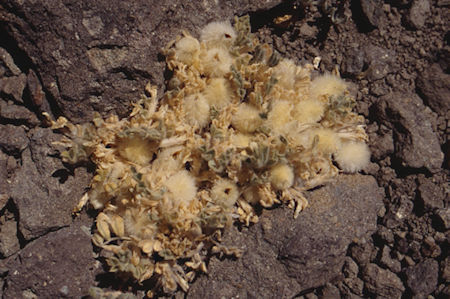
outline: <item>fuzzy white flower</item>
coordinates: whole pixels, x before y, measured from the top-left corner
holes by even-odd
[[[229,47],[232,43],[236,37],[236,33],[234,29],[229,22],[213,22],[206,25],[201,31],[201,35],[200,40],[206,44],[210,47]]]
[[[343,94],[347,87],[346,82],[342,79],[340,77],[328,74],[326,74],[316,78],[311,82],[310,93],[310,97],[313,99],[318,99],[322,96],[329,96],[333,95],[337,96]]]
[[[278,190],[284,190],[292,186],[294,181],[294,173],[293,169],[289,165],[282,163],[281,163],[274,166],[270,169],[270,181],[273,187]]]
[[[314,99],[310,99],[302,101],[295,104],[293,111],[293,115],[294,119],[300,123],[315,123],[319,121],[322,117],[324,113],[324,106],[321,102]]]
[[[207,101],[210,106],[214,106],[219,109],[220,109],[227,105],[231,102],[231,96],[232,94],[230,86],[227,80],[223,78],[213,78],[207,83],[209,83],[203,93]]]
[[[183,103],[184,109],[186,115],[186,119],[189,124],[193,126],[197,126],[201,128],[205,127],[208,124],[209,120],[210,107],[205,97],[201,94],[194,94],[186,97]]]
[[[222,48],[213,48],[206,51],[200,58],[201,63],[203,70],[205,74],[211,77],[222,77],[226,74],[230,72],[230,70],[233,60],[230,55],[228,51]]]
[[[251,133],[260,127],[263,121],[261,117],[260,118],[260,113],[258,109],[253,106],[246,103],[241,103],[232,118],[232,124],[234,128],[243,133]]]
[[[172,198],[172,202],[173,202],[175,206],[183,205],[187,206],[195,197],[197,192],[197,188],[195,183],[195,179],[191,176],[189,172],[185,170],[183,170],[166,179],[165,185],[170,193]]]
[[[347,142],[342,145],[338,151],[334,155],[336,161],[339,165],[341,169],[347,172],[356,172],[362,169],[367,166],[370,161],[370,152],[368,147],[366,143],[360,142]]]
[[[236,184],[229,180],[225,179],[217,179],[211,189],[211,198],[215,203],[220,205],[226,208],[231,208],[236,202],[239,196],[239,192],[237,188]]]
[[[198,58],[200,50],[200,44],[197,39],[191,36],[185,36],[175,43],[175,52],[177,56],[177,59],[181,62],[188,65],[192,65]]]

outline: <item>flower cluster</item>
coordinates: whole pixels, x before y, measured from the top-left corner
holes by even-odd
[[[61,117],[52,127],[66,130],[68,136],[60,142],[69,149],[61,154],[65,161],[73,163],[90,158],[97,167],[90,189],[80,202],[79,209],[88,201],[98,212],[93,243],[104,250],[110,271],[126,274],[141,282],[152,278],[169,294],[179,287],[186,291],[198,271],[206,272],[205,257],[209,253],[241,255],[239,250],[220,246],[220,231],[237,220],[248,225],[259,220],[254,206],[270,207],[275,204],[286,203],[293,209],[295,218],[306,205],[305,191],[325,183],[340,173],[338,167],[347,172],[356,172],[368,163],[370,156],[367,146],[362,117],[352,112],[354,101],[348,94],[345,82],[336,75],[327,74],[311,79],[312,65],[298,66],[292,60],[284,59],[267,44],[261,44],[251,35],[248,17],[235,19],[235,25],[217,22],[207,25],[201,32],[199,40],[185,32],[164,49],[168,67],[173,73],[164,95],[158,101],[155,87],[146,86],[147,95],[137,102],[128,118],[119,120],[116,115],[104,120],[98,114],[90,124],[74,125]]]

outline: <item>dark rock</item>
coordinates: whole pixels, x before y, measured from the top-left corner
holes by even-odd
[[[318,31],[317,27],[308,25],[308,23],[304,23],[299,29],[299,35],[304,38],[308,39],[312,39],[316,37],[318,33]]]
[[[358,266],[355,262],[354,260],[349,257],[346,257],[345,260],[343,268],[343,273],[346,278],[350,278],[355,277],[358,275],[358,270],[359,272]]]
[[[9,157],[1,151],[0,152],[0,211],[4,208],[8,201],[10,192],[10,185],[8,181],[9,177],[8,168],[7,170],[8,159]]]
[[[101,0],[86,4],[77,0],[49,2],[42,0],[24,4],[16,0],[7,0],[1,5],[7,7],[4,18],[17,21],[5,23],[4,30],[13,38],[36,67],[35,70],[42,82],[43,86],[56,101],[65,116],[76,122],[88,121],[92,118],[94,111],[100,111],[104,117],[114,112],[125,117],[130,109],[129,103],[138,100],[148,81],[159,86],[163,85],[164,63],[158,58],[159,50],[184,29],[197,36],[199,28],[214,20],[226,20],[249,11],[272,7],[279,4],[282,0],[258,1],[185,1],[173,0],[150,3],[144,0],[125,2],[118,0]],[[10,15],[6,11],[14,11],[20,18]]]
[[[434,183],[429,179],[424,178],[420,180],[420,184],[418,188],[418,195],[422,205],[426,211],[429,211],[435,209],[444,207],[444,203],[443,201],[445,196],[442,191],[440,187]]]
[[[395,259],[391,256],[391,251],[389,247],[388,246],[384,246],[383,248],[381,257],[380,262],[382,266],[386,267],[391,271],[395,273],[399,273],[401,270],[401,262]]]
[[[24,74],[17,75],[19,76],[5,77],[0,79],[0,92],[1,92],[11,97],[16,101],[19,102],[23,102],[22,97],[23,91],[26,85],[26,75]]]
[[[413,293],[413,294],[421,297],[425,297],[429,294],[434,291],[437,285],[438,281],[438,276],[439,266],[437,261],[431,259],[427,259],[422,262],[410,267],[405,270],[406,279],[406,283]]]
[[[407,17],[407,21],[410,26],[414,29],[419,29],[423,27],[428,16],[430,12],[430,5],[429,0],[414,0],[410,9],[409,10]]]
[[[360,265],[365,265],[370,262],[372,254],[374,247],[372,243],[367,241],[362,243],[354,244],[350,247],[350,254],[353,259]]]
[[[4,258],[10,256],[15,253],[20,249],[20,245],[17,236],[17,223],[11,215],[7,215],[10,213],[5,213],[0,219],[0,257]]]
[[[0,98],[0,117],[8,122],[15,122],[26,123],[32,125],[38,125],[40,122],[36,115],[29,110],[25,107],[20,105],[16,105],[11,102],[13,101],[6,102]]]
[[[26,149],[22,154],[22,166],[14,174],[12,178],[11,191],[11,196],[20,213],[19,228],[25,239],[29,240],[42,235],[48,232],[70,224],[72,220],[71,213],[73,209],[82,195],[89,182],[90,178],[85,169],[80,168],[76,168],[73,174],[66,170],[59,158],[50,157],[56,153],[51,143],[54,141],[59,140],[60,136],[55,134],[49,129],[38,128],[30,132],[32,133],[30,148]]]
[[[364,52],[357,48],[350,48],[350,49],[346,51],[343,61],[341,65],[342,73],[345,76],[355,76],[359,75],[362,71],[364,66]]]
[[[321,215],[326,222],[313,224],[308,230],[308,234],[303,233],[290,239],[281,249],[280,255],[288,270],[288,275],[293,275],[298,279],[299,283],[312,286],[319,281],[327,277],[331,278],[337,266],[341,269],[343,260],[340,256],[346,249],[349,243],[354,239],[364,238],[367,231],[373,231],[376,220],[376,214],[380,206],[376,199],[380,194],[376,184],[371,177],[347,176],[339,180],[340,184],[333,184],[318,190],[310,195],[311,206],[308,211],[315,217]],[[359,207],[353,206],[349,212],[345,207],[335,206],[334,200],[352,201],[352,198],[359,198],[363,202],[361,215],[354,215]],[[313,260],[327,266],[313,271],[305,269],[303,265],[310,265]],[[297,227],[300,232],[307,228],[306,222],[310,216],[306,213],[300,220]],[[365,224],[359,228],[351,225],[353,223]],[[334,206],[333,211],[330,207]]]
[[[390,245],[391,245],[394,243],[395,239],[394,240],[394,235],[391,229],[389,229],[384,226],[379,226],[379,227],[376,234],[382,241]]]
[[[374,27],[378,27],[380,23],[380,19],[383,15],[383,1],[381,0],[361,0],[360,3],[362,11],[367,21],[370,25]]]
[[[4,151],[10,155],[18,155],[28,146],[29,140],[25,131],[22,126],[5,125],[0,125],[0,148]]]
[[[437,245],[435,241],[431,236],[427,236],[424,240],[423,245],[421,251],[423,256],[428,257],[436,258],[436,257],[440,256],[442,251],[441,250],[440,246]]]
[[[400,195],[400,198],[398,198],[397,203],[390,205],[389,210],[386,216],[383,220],[384,223],[388,229],[392,229],[400,225],[412,212],[414,207],[414,203],[405,195]]]
[[[352,277],[354,278],[345,278],[343,282],[353,294],[355,294],[359,296],[362,296],[363,294],[364,283],[361,279],[357,277]]]
[[[32,102],[35,107],[39,107],[43,104],[45,95],[42,89],[41,83],[40,82],[36,74],[33,70],[30,69],[27,76],[27,86],[29,93]]]
[[[448,45],[439,50],[438,58],[438,62],[443,71],[448,74],[449,72],[450,74],[450,46]],[[450,0],[448,0],[449,2],[450,4]]]
[[[405,289],[399,277],[395,274],[388,270],[381,268],[375,264],[370,263],[364,268],[363,273],[363,279],[366,287],[368,291],[379,296],[389,298],[401,298],[402,294]]]
[[[3,48],[0,47],[0,58],[1,62],[0,65],[4,66],[7,71],[2,75],[10,77],[13,76],[18,76],[21,74],[21,70],[17,67],[13,60],[12,56]]]
[[[445,117],[450,110],[450,75],[443,72],[439,65],[435,64],[429,68],[425,69],[425,71],[417,77],[416,84],[419,91],[423,99],[425,104],[429,106],[432,110],[439,114]]]
[[[366,77],[369,81],[374,81],[379,80],[383,78],[387,75],[392,72],[392,68],[395,63],[396,59],[396,55],[394,51],[386,49],[376,46],[368,44],[363,49],[365,57],[365,63],[369,68],[365,71]]]
[[[427,112],[420,98],[415,94],[407,94],[396,92],[382,97],[376,104],[377,111],[381,122],[394,130],[394,136],[395,154],[402,162],[404,167],[419,168],[425,167],[431,171],[437,171],[441,166],[443,162],[443,156],[437,135],[433,132],[432,125],[432,118],[431,114]]]
[[[219,294],[227,298],[235,296],[249,297],[249,291],[254,298],[272,298],[274,293],[280,298],[292,297],[304,290],[323,285],[341,273],[348,244],[355,238],[360,239],[376,228],[376,214],[381,205],[382,192],[372,177],[354,175],[339,177],[336,182],[314,191],[308,194],[310,206],[301,213],[297,219],[293,219],[292,210],[280,208],[269,211],[263,210],[259,223],[239,233],[234,226],[226,233],[223,239],[224,244],[245,245],[245,252],[242,258],[232,261],[227,259],[220,261],[214,258],[210,262],[208,268],[208,277],[200,276],[192,286],[188,294],[188,298],[214,298]]]
[[[383,159],[394,152],[394,147],[393,134],[391,130],[389,130],[389,131],[383,134],[377,134],[371,135],[370,141],[370,148],[372,157],[377,160],[381,160]]]
[[[36,240],[27,245],[14,260],[10,262],[9,268],[15,270],[8,273],[7,280],[7,287],[4,291],[4,298],[24,298],[28,296],[35,298],[80,298],[87,295],[89,287],[95,284],[94,275],[96,268],[96,263],[92,253],[93,250],[91,242],[90,236],[82,231],[79,222],[68,227],[58,230]]]
[[[436,211],[435,214],[437,217],[439,224],[446,230],[448,230],[450,227],[450,209],[448,208],[444,208]]]
[[[441,262],[441,267],[442,279],[446,281],[447,283],[450,282],[450,257],[447,257],[446,259]]]
[[[317,296],[321,299],[329,299],[338,298],[340,297],[340,293],[338,288],[335,286],[329,283],[327,283],[321,290],[319,296]]]

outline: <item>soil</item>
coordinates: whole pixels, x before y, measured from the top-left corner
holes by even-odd
[[[208,274],[200,274],[187,293],[178,292],[174,297],[276,298],[450,298],[450,259],[448,255],[450,219],[449,199],[450,187],[450,0],[255,1],[155,1],[1,0],[0,8],[0,294],[4,298],[77,298],[90,296],[100,298],[102,292],[119,290],[131,298],[143,296],[146,287],[119,280],[108,273],[90,239],[94,219],[91,211],[84,211],[77,217],[72,217],[71,211],[88,187],[93,171],[90,165],[71,166],[62,163],[53,142],[62,137],[48,128],[42,111],[53,117],[64,116],[77,123],[91,121],[93,114],[126,116],[149,81],[164,92],[164,83],[169,77],[159,50],[183,29],[198,35],[199,29],[212,20],[232,20],[233,16],[250,14],[253,32],[263,41],[270,44],[281,54],[299,63],[319,62],[316,74],[337,70],[350,85],[357,102],[356,110],[366,118],[372,163],[358,175],[343,175],[332,184],[311,192],[308,196],[312,206],[292,220],[292,211],[284,207],[261,211],[260,223],[246,227],[235,226],[224,235],[223,243],[242,247],[246,253],[240,260],[213,256],[208,261]]]

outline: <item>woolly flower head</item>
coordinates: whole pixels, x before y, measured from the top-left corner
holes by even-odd
[[[211,193],[211,198],[215,203],[220,205],[226,208],[231,208],[236,202],[239,196],[239,192],[237,188],[236,184],[229,180],[225,179],[217,179],[211,189],[210,195]]]
[[[177,59],[185,64],[190,65],[192,65],[198,58],[200,50],[200,44],[197,39],[191,36],[187,35],[182,38],[178,41],[176,42],[175,47],[175,52],[177,56]]]
[[[205,74],[211,77],[222,77],[226,74],[230,72],[230,69],[233,61],[230,55],[226,49],[220,48],[213,48],[208,50],[207,50],[206,54],[201,57],[201,63],[203,67],[203,70]]]
[[[223,78],[212,78],[209,82],[203,93],[207,101],[210,106],[214,106],[219,109],[220,109],[227,105],[231,102],[231,96],[232,94],[231,89],[227,80]]]
[[[278,80],[278,84],[284,88],[289,89],[294,89],[294,87],[296,79],[296,73],[297,67],[295,63],[291,60],[289,59],[283,59],[274,69],[274,74]]]
[[[310,97],[313,99],[320,99],[321,96],[329,96],[333,95],[337,96],[343,94],[347,88],[347,85],[344,80],[337,76],[329,74],[325,74],[316,78],[311,82],[310,91]]]
[[[187,96],[184,100],[183,105],[186,116],[186,119],[189,124],[193,126],[197,126],[201,128],[205,127],[208,124],[209,120],[210,107],[204,96],[201,94],[192,94],[194,95]]]
[[[356,172],[362,169],[367,166],[370,161],[370,152],[368,147],[366,143],[360,142],[345,142],[340,148],[334,155],[336,162],[339,164],[340,168],[346,172]]]
[[[290,117],[289,117],[293,107],[293,104],[287,101],[279,100],[274,100],[272,103],[272,108],[268,115],[268,122],[273,130],[280,133],[288,122],[291,121]]]
[[[293,168],[283,163],[281,163],[274,166],[270,169],[270,181],[273,187],[278,190],[284,190],[292,186],[294,181],[294,173]]]
[[[325,128],[321,128],[313,131],[312,134],[318,138],[317,147],[318,150],[326,154],[330,154],[336,152],[340,146],[340,140],[338,136],[333,130]]]
[[[189,172],[184,169],[168,178],[165,185],[169,192],[173,202],[174,206],[179,206],[181,205],[188,206],[191,201],[195,198],[197,192],[197,188],[195,183],[195,179],[191,176]]]
[[[127,160],[134,163],[143,165],[149,163],[152,159],[158,145],[154,141],[143,138],[139,136],[129,136],[131,137],[120,138],[118,141],[117,148],[120,155]]]
[[[263,121],[261,117],[260,118],[260,113],[258,109],[251,105],[246,103],[241,103],[232,118],[232,124],[234,128],[243,133],[251,133],[260,127]]]
[[[315,123],[319,121],[323,116],[325,107],[321,102],[313,99],[306,99],[308,100],[301,101],[295,104],[293,111],[293,115],[294,119],[300,123]]]
[[[203,42],[209,47],[229,47],[232,43],[236,37],[236,33],[234,29],[229,22],[212,22],[207,25],[201,30],[200,39]]]

